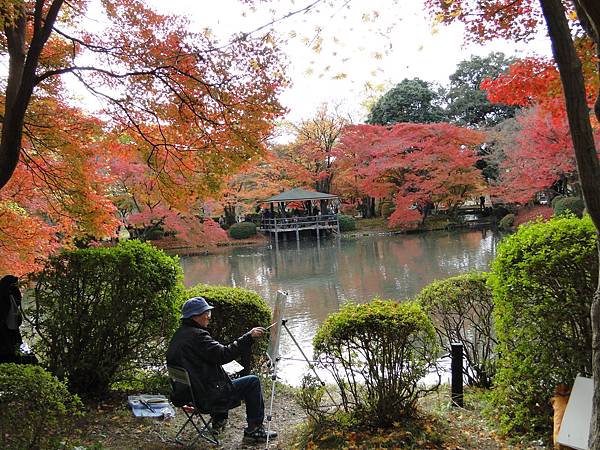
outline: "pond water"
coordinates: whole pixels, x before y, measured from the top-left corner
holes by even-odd
[[[376,297],[401,301],[415,295],[430,282],[470,271],[486,271],[493,258],[499,236],[488,230],[433,232],[412,235],[372,236],[349,239],[307,240],[280,243],[278,250],[271,246],[235,248],[228,249],[221,254],[181,258],[186,287],[201,283],[247,288],[257,292],[273,307],[277,291],[282,290],[288,293],[285,314],[288,328],[308,357],[312,358],[312,340],[319,326],[329,314],[337,311],[340,305],[347,301],[365,303]],[[283,331],[280,349],[282,357],[279,374],[287,384],[298,385],[308,368],[300,352],[288,334]]]

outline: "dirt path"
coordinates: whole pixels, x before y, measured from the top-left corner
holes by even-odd
[[[166,420],[133,417],[131,411],[126,405],[126,399],[124,395],[122,399],[117,398],[89,409],[85,417],[74,426],[69,441],[81,449],[99,448],[121,450],[146,449],[150,450],[175,449],[181,450],[183,447],[174,441],[175,435],[185,420],[182,410],[177,410],[174,418]],[[294,428],[305,420],[304,413],[294,400],[292,394],[288,391],[284,390],[276,393],[273,410],[273,419],[271,423],[271,429],[279,433],[279,437],[270,445],[270,449],[285,449],[291,446],[290,442]],[[225,450],[244,449],[265,449],[265,444],[248,445],[242,442],[243,430],[246,426],[244,405],[231,411],[228,426],[218,437],[221,445],[215,446],[203,440],[199,440],[192,448],[197,449],[221,449]],[[194,438],[193,434],[183,435],[183,438]],[[266,397],[267,409],[269,397]]]

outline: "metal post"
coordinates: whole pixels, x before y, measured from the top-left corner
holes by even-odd
[[[464,407],[463,406],[463,347],[462,343],[451,343],[451,398],[452,406]]]

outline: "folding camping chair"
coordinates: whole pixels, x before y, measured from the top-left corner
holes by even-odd
[[[186,404],[182,405],[176,404],[174,406],[181,407],[188,420],[182,426],[177,433],[175,439],[178,444],[185,444],[180,439],[180,437],[186,427],[190,424],[194,427],[197,432],[197,436],[187,445],[191,446],[201,437],[214,444],[219,446],[219,442],[210,426],[212,418],[207,421],[204,419],[203,414],[208,414],[208,411],[202,409],[195,399],[188,372],[184,368],[173,366],[167,366],[168,374],[174,390],[177,383],[186,387],[189,391],[190,397],[192,400],[191,404]],[[202,424],[202,428],[198,426]]]

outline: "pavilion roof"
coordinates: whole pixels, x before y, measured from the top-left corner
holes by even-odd
[[[326,200],[335,199],[339,197],[332,194],[323,193],[314,191],[310,191],[299,188],[293,188],[295,189],[288,190],[264,200],[262,201],[265,203],[288,202],[294,201],[315,200]]]

